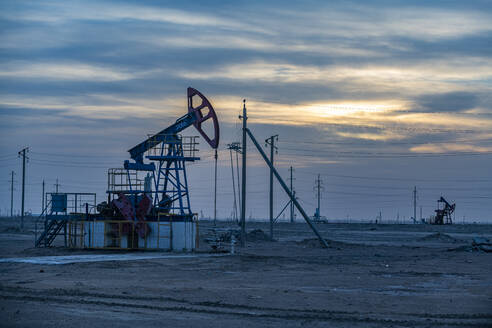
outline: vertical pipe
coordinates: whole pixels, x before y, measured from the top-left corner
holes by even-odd
[[[245,226],[246,204],[246,165],[247,147],[246,142],[247,142],[246,138],[247,120],[247,112],[245,104],[246,103],[246,99],[243,100],[242,131],[242,191],[241,214],[241,246],[243,247],[245,246],[246,232]]]
[[[269,204],[269,208],[270,228],[270,240],[273,240],[273,170],[274,169],[270,168],[270,185]],[[274,163],[274,136],[273,136],[271,137],[270,138],[270,160],[272,164],[273,167]]]
[[[238,148],[236,151],[236,163],[237,181],[238,201],[238,212],[241,205],[240,181],[239,170],[239,158],[238,160],[239,155],[238,154],[240,150],[239,144],[238,143]]]
[[[11,174],[11,208],[10,215],[12,219],[13,216],[13,191],[14,175],[14,171],[12,171]]]
[[[235,185],[234,166],[232,152],[232,147],[229,148],[230,152],[231,168],[232,178],[233,192],[233,196],[234,200],[233,207],[234,219],[236,222],[236,224],[238,219],[237,210],[237,205],[236,194]]]
[[[215,149],[215,157],[214,155],[215,161],[215,165],[214,184],[214,226],[216,226],[217,214],[217,166],[218,156],[217,149]]]
[[[317,218],[319,221],[320,217],[320,174],[318,174],[317,185],[317,207],[318,205]]]
[[[292,194],[293,192],[293,168],[294,167],[290,166],[290,190]],[[290,222],[293,223],[294,221],[294,214],[293,216],[294,209],[294,205],[292,201],[290,203]]]

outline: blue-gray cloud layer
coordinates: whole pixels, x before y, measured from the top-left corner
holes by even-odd
[[[333,217],[372,217],[382,208],[388,208],[388,216],[409,209],[413,179],[426,189],[421,198],[427,214],[432,213],[435,197],[448,193],[462,204],[460,215],[486,219],[488,214],[485,198],[474,197],[490,194],[490,155],[455,156],[457,152],[484,153],[491,151],[492,37],[492,6],[489,1],[413,1],[340,2],[336,4],[314,1],[296,3],[247,1],[230,3],[211,1],[186,3],[147,1],[113,1],[50,2],[17,1],[0,3],[0,97],[1,155],[15,154],[24,144],[32,147],[30,207],[37,209],[40,178],[73,180],[70,188],[96,189],[102,195],[104,191],[104,167],[118,166],[126,156],[125,151],[150,133],[158,131],[175,119],[183,108],[185,87],[193,85],[221,105],[225,143],[238,137],[237,124],[230,118],[237,117],[243,97],[265,106],[276,106],[263,121],[251,122],[260,139],[273,132],[281,135],[279,163],[284,169],[291,164],[299,168],[298,189],[306,204],[312,202],[311,184],[316,172],[324,173],[327,186],[326,202],[322,210]],[[353,120],[316,117],[302,125],[285,124],[283,106],[299,105],[299,118],[306,116],[301,107],[314,103],[384,104],[393,100],[405,108],[394,112],[353,116]],[[384,199],[372,196],[363,177],[402,177],[406,195]],[[209,194],[210,162],[207,154],[204,163],[195,167],[197,188],[192,197],[196,208],[210,212]],[[266,208],[262,194],[265,170],[259,167],[252,170],[258,178],[258,187],[250,192],[253,200],[259,202],[254,216],[265,216]],[[369,180],[381,195],[395,187],[394,181]],[[228,162],[224,151],[222,190],[229,191]],[[12,168],[18,171],[16,158],[9,158],[2,166],[4,178]],[[226,197],[220,205],[222,216],[229,215],[231,204]],[[474,190],[474,177],[481,177],[486,181]],[[8,203],[6,192],[0,195],[2,211]],[[79,154],[69,159],[49,154]],[[437,152],[445,152],[447,157],[431,157]],[[252,113],[262,113],[262,108],[251,108]],[[94,164],[74,168],[78,162]],[[362,177],[361,179],[337,177],[332,175]],[[289,113],[288,119],[295,123],[296,117]],[[415,157],[416,151],[425,157]]]

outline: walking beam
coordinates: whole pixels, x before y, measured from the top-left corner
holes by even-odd
[[[262,149],[249,129],[250,128],[246,128],[245,130],[265,161],[270,168],[273,172],[282,187],[288,195],[303,217],[306,222],[317,236],[320,242],[324,247],[328,247],[326,241],[321,235],[302,207],[291,192],[283,180]]]

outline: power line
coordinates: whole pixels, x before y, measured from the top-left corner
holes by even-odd
[[[112,154],[103,155],[96,155],[90,154],[92,155],[86,154],[72,154],[68,153],[60,154],[55,153],[37,152],[31,152],[32,154],[41,155],[53,156],[62,157],[73,157],[92,158],[108,158],[109,155],[111,155]],[[113,156],[117,157],[121,155],[122,154],[118,153],[119,154]]]
[[[311,154],[315,151],[303,148],[293,148],[285,147],[286,150],[292,150],[290,151],[300,152],[309,156],[313,156],[320,157],[320,154],[351,158],[396,158],[419,157],[437,157],[460,156],[470,156],[491,155],[492,151],[480,152],[450,152],[432,153],[428,152],[414,153],[393,153],[373,152],[351,151],[327,151],[317,150],[316,149],[316,154]]]
[[[437,182],[442,182],[442,179],[422,179],[408,178],[386,177],[362,176],[346,175],[326,174],[322,174],[322,176],[326,176],[344,178],[360,179],[377,180],[401,181],[417,181],[428,182],[432,181]],[[492,179],[473,178],[469,178],[457,179],[453,178],[453,182],[492,182]],[[318,174],[311,171],[301,171],[300,174],[307,174],[316,175]]]
[[[328,145],[366,145],[370,144],[379,145],[383,144],[386,145],[417,145],[438,144],[461,143],[475,143],[492,142],[492,139],[483,139],[475,140],[477,139],[463,140],[458,140],[436,141],[428,142],[430,141],[425,141],[417,142],[419,141],[411,142],[388,141],[380,140],[371,140],[363,139],[363,140],[348,142],[337,142],[329,141],[325,142],[321,141],[292,140],[285,140],[279,141],[280,143],[295,144],[305,144]]]

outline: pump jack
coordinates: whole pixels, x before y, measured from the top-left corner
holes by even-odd
[[[217,116],[214,109],[208,99],[197,90],[190,87],[187,90],[188,106],[188,113],[180,118],[173,124],[165,129],[133,147],[129,151],[132,162],[125,160],[124,167],[127,176],[128,188],[124,190],[108,190],[108,194],[116,194],[119,199],[113,199],[112,203],[126,220],[137,221],[137,230],[142,238],[148,233],[144,220],[160,220],[163,215],[169,220],[178,220],[189,221],[194,218],[190,206],[185,162],[193,162],[201,158],[195,156],[197,143],[194,137],[183,137],[178,133],[193,125],[212,148],[217,150],[219,143],[219,128]],[[138,171],[148,172],[144,189],[134,177]],[[210,137],[202,128],[202,124],[208,120],[212,120],[214,136]],[[145,164],[144,159],[150,160]]]
[[[438,201],[438,208],[439,209],[435,210],[436,214],[434,221],[434,224],[442,225],[445,224],[452,224],[452,219],[451,215],[455,210],[456,204],[452,204],[452,205],[449,203],[441,196],[439,200]],[[444,204],[442,209],[439,208],[439,203],[443,203]]]

